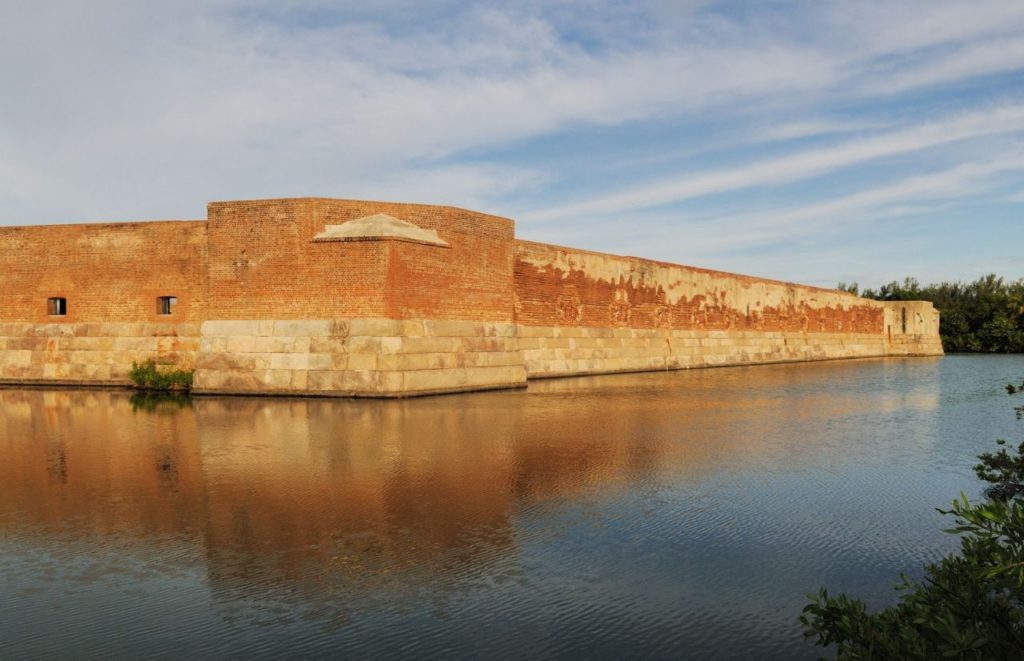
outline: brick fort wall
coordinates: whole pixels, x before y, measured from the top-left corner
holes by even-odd
[[[160,222],[93,224],[0,228],[0,380],[14,382],[125,383],[132,360],[153,359],[186,367],[194,366],[199,344],[200,324],[207,317],[206,281],[206,223],[199,221],[168,221]],[[169,314],[161,314],[157,298],[167,296],[177,299]],[[64,299],[65,315],[51,315],[48,299]]]
[[[882,303],[835,291],[635,258],[596,253],[515,239],[512,220],[452,207],[318,198],[211,202],[207,220],[0,228],[0,383],[125,384],[132,361],[150,360],[195,370],[195,392],[396,396],[524,386],[527,378],[754,363],[897,355],[939,355],[938,315],[928,302]],[[54,314],[49,298],[67,302],[62,315]],[[170,315],[157,300],[174,296]]]

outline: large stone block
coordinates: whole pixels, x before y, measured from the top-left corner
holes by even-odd
[[[349,337],[348,342],[348,352],[352,354],[377,354],[381,353],[381,336],[358,336],[354,335]]]
[[[485,337],[487,329],[485,324],[475,322],[451,320],[433,320],[428,322],[424,322],[424,326],[426,334],[434,336],[451,337]]]
[[[420,370],[437,368],[437,364],[432,362],[432,358],[438,354],[421,354],[383,354],[377,357],[377,368],[381,370],[390,371]]]
[[[274,353],[270,355],[270,370],[305,370],[309,369],[309,354],[305,353]]]
[[[406,337],[402,338],[401,349],[403,353],[411,354],[422,353],[447,353],[459,351],[462,347],[462,342],[460,338],[448,337]]]
[[[330,320],[276,320],[273,326],[273,335],[278,337],[323,336],[334,336],[334,323]]]
[[[261,325],[265,323],[258,320],[217,320],[203,322],[201,326],[201,334],[204,336],[217,336],[221,337],[240,336],[256,336],[261,335]]]
[[[334,354],[345,353],[349,351],[348,336],[341,337],[337,336],[321,337],[310,337],[309,351],[313,353],[323,353]]]
[[[428,391],[441,391],[466,387],[466,369],[439,370],[429,369],[431,370],[413,370],[404,372],[404,387],[407,392]]]
[[[471,367],[465,369],[465,386],[503,386],[520,385],[525,383],[525,377],[520,369],[513,367]]]
[[[372,370],[376,370],[378,366],[379,355],[374,353],[351,353],[347,355],[346,366],[347,370],[367,371]]]
[[[370,394],[380,392],[382,384],[382,377],[381,373],[375,370],[347,370],[340,373],[341,377],[341,389],[350,392],[357,394]]]
[[[354,336],[366,336],[371,337],[392,336],[398,336],[402,334],[403,322],[399,320],[372,318],[364,319],[351,319],[349,322],[349,335]]]
[[[331,354],[319,353],[311,353],[307,355],[307,369],[312,370],[325,370],[334,369],[334,358]]]

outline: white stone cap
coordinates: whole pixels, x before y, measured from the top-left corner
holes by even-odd
[[[436,230],[422,228],[409,222],[382,213],[356,219],[337,225],[327,225],[324,230],[314,237],[314,242],[346,241],[366,241],[391,239],[445,247],[450,245],[441,239]]]

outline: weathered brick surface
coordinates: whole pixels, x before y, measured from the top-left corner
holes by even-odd
[[[602,254],[517,240],[515,275],[519,344],[530,377],[727,365],[897,355],[933,355],[943,353],[938,338],[938,316],[929,302],[882,303],[835,291],[635,258]]]
[[[326,319],[365,318],[474,320],[511,323],[513,228],[511,220],[449,207],[307,198],[303,199],[213,203],[209,205],[209,259],[210,319]],[[387,214],[436,232],[450,247],[432,246],[393,240],[338,242],[313,242],[314,237],[329,225],[380,213]]]
[[[841,292],[635,258],[602,254],[517,240],[515,270],[517,323],[527,326],[562,326],[682,329],[705,330],[795,331],[811,333],[854,333],[881,334],[883,327],[883,305]]]
[[[211,203],[207,220],[11,228],[0,228],[0,382],[124,383],[131,361],[149,359],[195,368],[197,391],[390,396],[520,386],[527,377],[883,355],[940,354],[937,314],[929,303],[878,303],[834,291],[634,258],[614,256],[515,240],[511,220],[450,207],[307,198]],[[363,234],[356,240],[314,240],[326,227],[381,213],[436,233],[443,246]],[[47,298],[67,298],[67,316],[49,316]],[[172,315],[158,315],[158,296],[177,297]]]
[[[207,315],[204,284],[206,269],[206,223],[199,221],[156,222],[0,228],[0,321],[47,323],[114,322],[142,322],[176,324],[203,321]],[[47,298],[62,297],[68,301],[68,315],[58,318],[47,316]],[[157,315],[158,296],[175,296],[178,300],[170,316]]]

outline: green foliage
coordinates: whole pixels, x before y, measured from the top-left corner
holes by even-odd
[[[1002,500],[1024,494],[1024,441],[1019,445],[1015,456],[1007,452],[1005,440],[998,440],[997,444],[1002,446],[998,452],[978,455],[980,462],[973,467],[979,479],[988,482],[992,485],[986,495]],[[1016,409],[1020,418],[1020,412],[1024,407]]]
[[[832,598],[825,589],[810,597],[811,601],[800,618],[806,636],[822,646],[835,645],[838,659],[1020,659],[1024,645],[1024,505],[1017,498],[1006,501],[991,499],[979,504],[971,504],[964,495],[945,513],[954,515],[956,525],[951,531],[962,535],[960,551],[926,567],[924,581],[912,581],[904,576],[897,588],[902,592],[898,605],[870,614],[863,602],[843,595]]]
[[[186,391],[191,390],[194,370],[160,370],[153,360],[148,360],[141,363],[132,362],[132,368],[129,373],[129,378],[138,388],[148,390],[182,390]]]
[[[960,551],[926,566],[923,580],[915,581],[903,576],[897,588],[901,593],[898,604],[871,614],[864,603],[843,594],[833,597],[824,588],[808,597],[810,601],[799,618],[806,636],[822,646],[834,645],[838,659],[1020,659],[1024,648],[1024,442],[1011,454],[1000,440],[998,452],[980,454],[975,470],[979,478],[992,484],[983,502],[972,503],[962,494],[944,514],[954,516],[955,526],[946,532],[960,535]],[[1024,406],[1015,408],[1020,419]]]
[[[930,300],[941,313],[940,332],[945,350],[952,352],[974,352],[1013,353],[1024,352],[1024,278],[1009,283],[991,273],[971,283],[948,282],[922,286],[914,278],[906,278],[902,283],[894,281],[875,290],[867,289],[859,293],[862,297],[885,301],[916,300]],[[859,290],[857,283],[839,283],[839,289],[857,294]]]
[[[855,282],[851,283],[839,282],[837,285],[836,289],[855,295],[860,295],[859,284]]]

